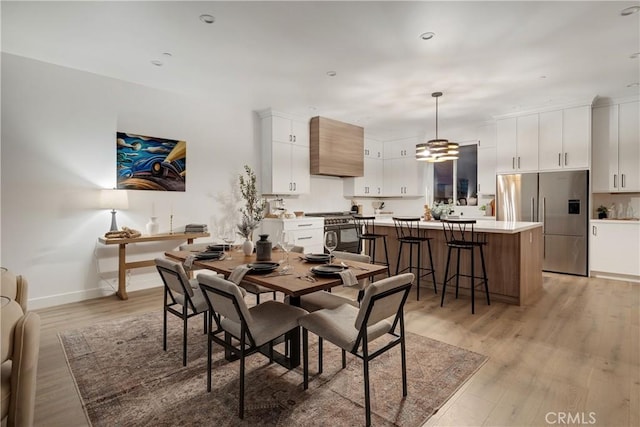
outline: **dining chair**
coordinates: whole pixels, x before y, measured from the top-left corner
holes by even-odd
[[[204,333],[207,333],[207,324],[208,320],[206,313],[208,308],[205,300],[195,279],[189,279],[181,263],[172,261],[164,258],[155,258],[156,267],[163,281],[164,285],[163,324],[163,349],[167,351],[167,312],[175,315],[183,320],[183,366],[187,365],[187,323],[188,319],[203,313]],[[208,272],[207,275],[214,275],[214,272]]]
[[[360,308],[345,304],[333,309],[323,309],[301,317],[299,323],[303,332],[303,360],[304,390],[308,389],[309,373],[309,360],[308,331],[318,335],[319,347],[324,338],[342,349],[342,368],[346,367],[346,351],[363,360],[366,426],[371,426],[369,362],[383,353],[400,344],[401,356],[403,396],[407,395],[405,334],[403,309],[415,275],[410,272],[373,282],[367,287]],[[390,335],[389,340],[383,345],[376,345],[375,351],[370,351],[369,343],[386,335]],[[322,352],[318,352],[319,366],[318,372],[322,373]],[[399,325],[399,332],[395,331]]]
[[[246,305],[240,288],[234,283],[219,276],[198,274],[197,279],[208,308],[210,328],[208,334],[207,385],[207,391],[211,392],[212,368],[212,346],[214,342],[224,347],[226,353],[230,353],[240,358],[239,393],[239,418],[244,418],[245,358],[250,355],[257,352],[264,346],[268,345],[270,364],[273,360],[273,348],[274,340],[290,332],[299,334],[298,319],[308,313],[305,310],[275,301],[268,301],[250,308]],[[237,345],[233,344],[232,338],[238,341]]]
[[[364,294],[364,290],[369,284],[369,278],[358,280],[358,284],[351,287],[358,290],[358,296],[356,300],[334,294],[324,290],[311,293],[300,297],[300,306],[306,310],[312,312],[323,309],[332,309],[344,304],[349,304],[357,308]],[[336,259],[340,259],[365,263],[370,263],[370,256],[364,255],[338,251],[334,251],[333,254]]]

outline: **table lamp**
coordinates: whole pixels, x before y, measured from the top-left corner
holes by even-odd
[[[126,190],[108,189],[102,189],[100,196],[100,208],[112,209],[111,212],[112,218],[110,231],[118,231],[118,227],[116,221],[116,209],[128,209],[128,196]]]

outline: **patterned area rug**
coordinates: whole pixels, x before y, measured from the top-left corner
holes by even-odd
[[[221,347],[214,345],[213,366],[213,388],[211,394],[206,392],[206,340],[201,316],[189,320],[188,366],[182,367],[182,321],[174,316],[169,316],[168,351],[162,351],[162,313],[150,313],[108,322],[85,328],[60,333],[60,338],[72,373],[91,424],[95,426],[149,426],[208,425],[225,426],[252,425],[309,426],[344,425],[361,425],[365,424],[362,361],[347,353],[347,369],[341,369],[340,351],[328,342],[324,346],[324,373],[317,375],[317,340],[310,333],[310,385],[307,391],[303,390],[302,367],[289,371],[260,354],[254,354],[247,359],[245,390],[245,420],[238,419],[238,384],[239,362],[226,362]],[[407,334],[408,397],[402,399],[400,348],[396,347],[370,363],[372,409],[372,424],[379,426],[421,426],[487,360],[485,356],[414,334]]]

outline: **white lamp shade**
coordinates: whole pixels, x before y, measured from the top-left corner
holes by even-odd
[[[126,190],[108,189],[102,189],[100,196],[100,208],[119,210],[128,209],[128,195]]]

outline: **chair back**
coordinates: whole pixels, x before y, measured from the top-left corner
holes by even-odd
[[[375,216],[352,215],[354,222],[356,230],[357,236],[358,238],[362,238],[367,235],[375,234]]]
[[[243,324],[250,328],[253,323],[253,319],[245,302],[241,291],[238,285],[219,276],[198,274],[197,279],[210,311],[214,316],[219,328],[221,317],[228,319],[236,323]]]
[[[25,313],[27,312],[28,286],[28,282],[24,276],[15,274],[6,268],[0,267],[1,271],[0,288],[0,295],[5,296],[17,302]]]
[[[181,295],[186,295],[190,298],[194,295],[185,271],[181,263],[162,258],[156,258],[155,261],[156,267],[165,285],[170,291],[171,296],[175,299],[173,293]]]
[[[415,276],[412,272],[389,277],[373,283],[368,286],[366,290],[357,316],[355,322],[355,327],[362,332],[359,334],[362,335],[363,326],[370,326],[390,317],[395,316],[391,330],[394,329],[400,315],[402,315],[403,308]],[[359,344],[360,336],[356,345],[356,349]]]
[[[393,219],[397,237],[398,240],[403,239],[411,239],[420,237],[420,231],[419,227],[420,219],[419,217],[393,217]]]
[[[443,219],[442,222],[446,241],[448,246],[465,247],[472,246],[478,242],[477,233],[475,233],[474,227],[476,223],[476,220]]]

